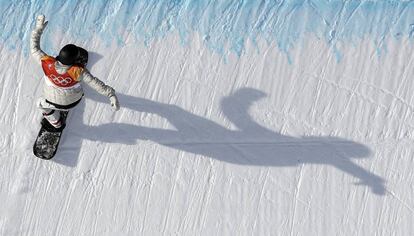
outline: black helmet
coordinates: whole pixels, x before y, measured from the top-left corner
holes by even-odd
[[[59,54],[56,58],[58,61],[65,65],[73,65],[76,61],[79,55],[79,48],[75,45],[71,44],[67,44],[60,50]]]

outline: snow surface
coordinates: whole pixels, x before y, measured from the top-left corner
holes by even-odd
[[[319,1],[279,1],[274,4],[258,1],[137,1],[80,2],[74,1],[1,1],[0,8],[3,18],[1,22],[0,85],[0,235],[346,235],[413,235],[414,231],[414,159],[414,107],[413,57],[414,3],[403,1]],[[41,46],[53,56],[65,43],[75,43],[90,50],[90,71],[117,90],[122,108],[114,114],[108,100],[87,87],[84,101],[70,113],[59,151],[53,161],[45,161],[32,156],[32,144],[39,129],[40,113],[34,105],[42,90],[41,69],[28,54],[28,43],[35,16],[44,12],[49,22]]]

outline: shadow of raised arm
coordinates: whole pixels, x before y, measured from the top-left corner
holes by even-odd
[[[161,145],[226,162],[242,165],[261,166],[296,166],[306,164],[315,164],[332,166],[360,180],[360,183],[369,186],[375,194],[385,194],[384,180],[380,177],[359,166],[352,162],[352,158],[368,158],[371,152],[367,146],[351,141],[334,137],[290,137],[271,130],[255,122],[249,114],[250,107],[259,99],[265,97],[264,93],[258,90],[250,88],[243,88],[222,99],[221,106],[223,113],[239,130],[231,130],[203,117],[191,113],[175,105],[161,103],[142,98],[119,94],[119,98],[124,108],[139,112],[155,114],[168,120],[175,129],[163,129],[140,126],[138,121],[134,124],[115,123],[86,127],[90,131],[85,133],[84,138],[109,142],[134,145],[139,140],[150,140]],[[94,100],[106,102],[96,96],[91,96]]]

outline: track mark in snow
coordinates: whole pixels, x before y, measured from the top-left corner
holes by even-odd
[[[69,187],[66,192],[65,196],[66,196],[62,207],[60,213],[58,217],[58,221],[55,230],[55,235],[63,235],[63,229],[66,225],[66,217],[71,205],[72,200],[72,196],[74,192],[76,185],[77,181],[76,180],[72,180],[70,183]]]
[[[367,208],[368,200],[370,197],[368,193],[368,189],[366,187],[363,192],[363,196],[366,196],[363,198],[362,205],[363,203],[362,209],[360,213],[359,218],[357,222],[358,231],[357,232],[358,235],[362,233],[361,231],[363,227],[364,223],[366,208]]]
[[[36,215],[40,206],[38,203],[40,199],[29,197],[27,197],[24,204],[23,217],[23,222],[28,222],[28,229],[29,227],[33,227],[34,223],[37,220]],[[42,169],[41,160],[39,160],[35,159],[34,170],[32,176],[30,185],[29,189],[35,188],[38,183],[42,181],[41,175],[37,173]],[[20,232],[24,232],[25,229],[23,229],[23,224],[21,224]],[[36,206],[32,209],[31,209],[33,205]],[[29,193],[33,195],[35,194],[31,193]]]
[[[95,155],[94,159],[95,158],[99,158],[99,160],[97,164],[97,169],[98,171],[96,179],[100,180],[103,183],[104,183],[107,178],[108,172],[108,168],[110,160],[110,159],[106,153],[107,153],[110,148],[110,146],[105,146],[104,150],[99,154]],[[93,234],[96,235],[98,231],[98,218],[100,211],[103,211],[100,209],[105,209],[102,207],[103,199],[102,201],[103,194],[102,194],[105,189],[105,188],[104,184],[99,184],[101,185],[96,185],[94,191],[95,193],[99,192],[97,201],[97,216],[94,221],[93,226]],[[104,159],[103,163],[102,163],[101,159]]]
[[[257,213],[256,213],[252,229],[253,230],[252,234],[253,233],[257,226],[257,222],[260,215],[260,205],[262,204],[264,192],[265,192],[266,185],[269,175],[270,171],[269,169],[271,168],[266,168],[264,179],[263,183],[260,189],[259,200],[258,198],[257,207]],[[261,172],[262,174],[262,171]]]
[[[5,219],[6,223],[3,230],[8,233],[13,232],[17,235],[17,232],[25,232],[25,229],[23,227],[23,222],[26,222],[26,219],[29,215],[33,217],[34,211],[31,211],[30,208],[31,204],[29,204],[33,199],[26,196],[30,195],[31,184],[31,180],[33,180],[33,176],[31,176],[31,168],[26,161],[26,163],[21,163],[13,177],[15,178],[12,182],[8,196],[5,200],[5,204],[0,208],[6,212],[1,212],[0,216],[3,218],[3,213],[5,213]],[[21,159],[13,155],[14,160]],[[29,222],[31,222],[33,218],[29,218]]]
[[[13,102],[14,104],[12,112],[13,116],[12,121],[13,119],[13,124],[12,126],[13,130],[18,130],[17,127],[19,127],[18,116],[18,112],[20,108],[21,100],[21,93],[22,83],[23,79],[25,79],[22,72],[25,68],[26,67],[22,64],[27,62],[24,62],[26,61],[21,59],[23,59],[22,54],[17,54],[19,55],[17,59],[19,60],[19,62],[17,68],[17,79],[16,77],[17,84],[17,88],[13,88],[14,92],[14,96],[15,100]],[[13,135],[13,140],[12,149],[16,151],[16,147],[18,138],[17,138],[19,134],[18,132],[13,132],[12,137]]]
[[[166,209],[167,213],[166,211],[163,222],[163,226],[162,233],[165,234],[167,229],[167,226],[169,222],[170,214],[171,210],[173,207],[172,203],[172,199],[173,199],[178,181],[182,166],[182,158],[181,153],[178,161],[174,169],[176,173],[175,172],[175,177],[173,182],[172,183],[173,186],[172,187],[168,197],[168,206]]]
[[[79,230],[85,229],[90,227],[84,225],[87,224],[86,219],[88,215],[87,214],[88,211],[92,210],[91,206],[93,202],[93,198],[97,196],[95,194],[94,192],[95,186],[92,182],[93,180],[89,181],[87,181],[85,188],[86,190],[90,190],[83,193],[86,195],[87,195],[85,203],[84,211],[83,212],[82,217],[79,224],[80,225]],[[85,173],[87,175],[93,175],[93,173],[89,172]]]
[[[154,178],[158,164],[159,160],[159,158],[157,155],[155,162],[154,167],[152,171],[149,183],[149,190],[147,196],[143,218],[142,223],[143,221],[140,231],[141,235],[145,235],[145,229],[147,222],[149,206],[151,202],[151,196],[153,189],[153,184]]]
[[[30,187],[30,177],[29,175],[31,171],[30,167],[25,164],[23,164],[19,166],[16,174],[17,175],[14,182],[11,187],[11,194],[15,195],[22,194],[23,194],[29,191]]]
[[[210,159],[208,159],[210,169],[208,175],[207,181],[208,185],[207,184],[207,189],[204,193],[202,199],[202,205],[200,211],[201,217],[200,215],[199,222],[199,230],[200,228],[199,234],[201,235],[204,228],[207,217],[207,215],[209,207],[211,200],[212,190],[215,185],[215,180],[214,161]]]
[[[197,203],[198,203],[199,192],[202,191],[197,187],[200,187],[200,184],[194,183],[197,181],[191,180],[188,187],[190,193],[188,198],[189,202],[187,206],[183,211],[182,216],[183,220],[180,223],[178,229],[179,232],[185,232],[190,225],[191,222],[195,222],[197,219],[192,215],[191,215],[195,210],[194,209],[198,207]],[[200,165],[201,160],[197,159],[196,161],[192,162],[191,168],[194,170],[196,175],[198,169],[196,165]]]
[[[293,201],[294,199],[293,206],[293,210],[291,219],[290,234],[292,236],[295,228],[295,222],[297,206],[299,198],[299,193],[301,186],[302,181],[304,164],[301,164],[300,166],[298,179],[295,188],[294,196]]]
[[[396,199],[406,208],[412,213],[414,214],[414,210],[409,204],[402,200],[392,191],[386,191],[389,193]]]
[[[319,104],[319,99],[320,101],[321,97],[322,90],[323,84],[322,84],[324,77],[325,79],[326,71],[328,67],[324,67],[321,72],[320,75],[321,73],[320,80],[318,77],[318,83],[316,87],[316,96],[314,102],[312,103],[311,116],[311,117],[315,119],[316,117],[317,108]],[[330,54],[328,58],[327,64],[331,64],[330,63],[332,59],[332,55]]]

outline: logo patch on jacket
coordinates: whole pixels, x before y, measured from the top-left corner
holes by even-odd
[[[59,74],[56,70],[55,63],[56,63],[56,59],[52,57],[48,56],[45,56],[41,58],[42,68],[45,74],[49,80],[51,82],[58,87],[67,88],[71,87],[77,84],[84,69],[82,67],[74,65],[69,68],[67,72],[63,74]]]

